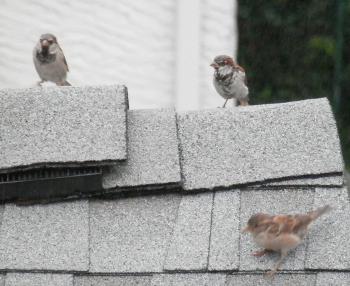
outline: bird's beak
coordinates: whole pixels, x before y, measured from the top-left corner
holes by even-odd
[[[246,226],[245,228],[241,230],[241,233],[246,233],[250,232],[250,230],[249,226]]]
[[[50,43],[46,40],[43,40],[41,43],[42,48],[48,48],[49,44]]]
[[[210,64],[210,66],[216,69],[220,68],[219,67],[219,65],[214,62]]]

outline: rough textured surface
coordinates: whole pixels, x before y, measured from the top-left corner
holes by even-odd
[[[278,190],[270,191],[267,190],[263,191],[247,191],[241,192],[241,229],[245,226],[251,215],[261,212],[272,214],[286,214],[305,213],[311,209],[314,196],[314,192],[311,190]],[[253,251],[259,250],[259,248],[254,242],[250,235],[246,234],[242,234],[240,244],[240,270],[267,270],[272,268],[279,258],[279,254],[266,255],[262,257],[258,258],[251,255]],[[304,242],[293,251],[291,251],[282,265],[280,269],[299,270],[305,269],[304,268],[306,242]]]
[[[216,192],[214,195],[214,202],[212,214],[212,223],[210,241],[209,266],[208,266],[209,270],[231,270],[238,269],[239,263],[239,238],[240,240],[239,229],[240,203],[240,195],[239,191],[226,191],[224,192]]]
[[[73,286],[73,275],[55,274],[23,273],[8,273],[6,277],[5,286]]]
[[[225,286],[226,275],[222,274],[165,274],[163,275],[154,275],[152,281],[151,285],[154,286],[211,286]]]
[[[51,270],[80,271],[88,271],[88,205],[87,201],[78,201],[76,202],[70,202],[45,205],[38,205],[26,207],[21,207],[10,204],[6,205],[1,228],[0,239],[0,269]]]
[[[324,272],[322,273],[318,273],[317,275],[316,282],[316,286],[346,286],[350,285],[350,273],[342,273],[336,272],[332,273],[328,272]]]
[[[208,189],[221,186],[226,187],[234,185],[292,176],[319,174],[334,172],[342,172],[343,166],[336,126],[330,106],[326,98],[281,104],[264,105],[238,108],[214,109],[179,113],[178,118],[178,125],[184,183],[184,188],[188,190],[204,188]]]
[[[213,193],[209,192],[192,195],[183,195],[178,212],[178,214],[175,227],[167,255],[164,268],[166,270],[201,270],[207,268],[209,245],[211,221],[211,214],[213,202]]]
[[[106,276],[77,276],[74,280],[74,286],[143,286],[150,285],[152,276],[116,276],[112,277]]]
[[[295,285],[302,286],[307,286],[314,285],[316,277],[312,274],[307,275],[303,274],[278,274],[272,279],[260,274],[240,274],[238,275],[228,275],[227,277],[226,286],[257,286],[255,285],[264,286],[295,286]]]
[[[103,179],[104,188],[125,187],[181,183],[180,172],[175,114],[173,110],[162,109],[160,110],[137,110],[128,112],[127,126],[128,138],[128,157],[127,161],[119,163],[111,168],[111,170],[105,174]]]
[[[5,276],[4,276],[0,274],[0,286],[5,286]]]
[[[175,195],[164,195],[162,196],[149,196],[116,200],[117,201],[92,201],[90,207],[90,229],[91,233],[90,248],[91,272],[158,272],[162,271],[167,246],[172,233],[181,196]]]
[[[328,214],[323,216],[314,223],[313,227],[310,231],[306,264],[306,267],[312,269],[343,269],[350,270],[350,203],[347,188],[341,189],[316,189],[314,205],[315,208],[328,204],[332,206],[332,211]]]
[[[0,90],[0,99],[2,103],[0,107],[0,139],[1,155],[0,170],[5,170],[13,168],[24,168],[30,166],[60,165],[59,164],[69,165],[110,163],[119,160],[126,159],[126,111],[127,107],[126,88],[121,86],[106,86],[104,87],[86,87],[82,88],[72,87],[56,87],[15,90]]]
[[[344,177],[341,175],[326,175],[324,176],[320,176],[313,178],[301,178],[293,179],[279,180],[275,182],[271,182],[264,184],[261,185],[266,186],[339,186],[339,187],[343,185],[344,183]]]

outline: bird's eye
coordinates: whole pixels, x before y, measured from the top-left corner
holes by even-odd
[[[53,43],[53,40],[51,39],[47,41],[51,44]]]

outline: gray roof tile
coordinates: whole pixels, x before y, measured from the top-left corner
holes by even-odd
[[[241,228],[245,227],[246,224],[251,215],[259,212],[263,212],[273,214],[283,214],[304,213],[310,210],[314,196],[314,190],[275,190],[271,191],[267,190],[262,191],[258,190],[252,191],[241,191]],[[250,234],[242,234],[241,237],[240,248],[240,270],[266,270],[272,268],[279,258],[279,254],[273,254],[264,256],[260,258],[253,257],[251,253],[259,248],[253,241]],[[288,256],[282,265],[280,269],[297,270],[304,269],[306,241],[296,248],[296,250],[290,252]]]
[[[238,269],[239,263],[239,228],[240,206],[240,196],[239,191],[227,191],[223,192],[216,192],[214,195],[214,204],[212,214],[212,224],[210,240],[210,245],[209,264],[208,266],[209,270],[231,270]]]
[[[5,276],[0,274],[0,286],[5,286]]]
[[[106,87],[54,87],[13,90],[0,90],[0,98],[2,103],[0,107],[0,131],[2,135],[0,139],[0,148],[2,152],[0,166],[2,171],[14,168],[38,167],[46,165],[70,165],[89,164],[93,165],[104,164],[126,159],[126,111],[128,107],[126,95],[126,88],[121,86],[108,86]]]
[[[316,285],[317,286],[349,286],[350,284],[350,274],[349,272],[345,273],[335,272],[322,272],[317,274]]]
[[[342,172],[343,166],[336,126],[330,106],[326,98],[281,104],[255,106],[240,108],[231,108],[183,112],[178,115],[178,127],[180,143],[182,169],[184,181],[184,188],[188,190],[219,187],[227,187],[238,184],[257,182],[265,180],[295,176]]]
[[[146,286],[150,285],[152,276],[112,276],[114,277],[108,276],[76,276],[74,280],[74,286]]]
[[[179,209],[179,210],[173,235],[166,258],[164,269],[167,270],[200,270],[207,269],[209,245],[211,222],[211,214],[213,202],[213,193],[211,192],[192,195],[183,195]]]
[[[226,286],[257,286],[255,285],[264,286],[296,286],[294,285],[302,286],[306,286],[315,285],[315,280],[316,278],[314,274],[279,274],[275,275],[273,279],[261,274],[238,274],[236,275],[228,275],[227,278]]]
[[[69,202],[46,205],[38,205],[25,207],[21,207],[11,204],[6,205],[1,228],[0,239],[0,269],[31,270],[50,270],[83,271],[88,270],[88,205],[87,201],[78,201],[76,202]]]
[[[306,267],[312,269],[343,269],[350,270],[350,204],[347,189],[343,188],[335,189],[316,189],[314,207],[315,208],[329,203],[333,208],[330,213],[323,216],[316,221],[310,231],[308,243],[308,253],[306,263]]]
[[[161,109],[157,110],[134,110],[128,112],[127,126],[128,132],[128,157],[127,161],[118,163],[105,173],[103,178],[104,188],[125,187],[132,187],[149,185],[170,184],[179,184],[181,180],[180,173],[177,136],[175,116],[174,110],[168,109]]]
[[[271,182],[263,184],[260,185],[265,186],[297,186],[343,186],[344,182],[344,177],[341,175],[322,175],[324,176],[320,176],[311,178],[303,178],[289,179],[279,180],[275,182]]]
[[[5,282],[5,286],[73,286],[73,275],[57,274],[50,274],[30,273],[8,273]]]
[[[150,286],[208,286],[225,286],[226,275],[222,274],[163,274],[159,275],[154,275]]]
[[[158,272],[162,271],[167,246],[173,229],[181,196],[171,194],[159,196],[150,196],[122,199],[111,201],[99,200],[90,202],[90,228],[91,232],[90,247],[91,272]]]

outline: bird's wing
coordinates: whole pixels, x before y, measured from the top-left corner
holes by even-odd
[[[64,64],[66,68],[67,73],[69,70],[69,68],[65,57],[62,49],[60,46],[61,45],[56,44],[58,45],[58,48],[62,57]]]
[[[243,73],[244,82],[247,87],[248,85],[247,78],[244,68],[237,64],[235,66],[236,69]]]

